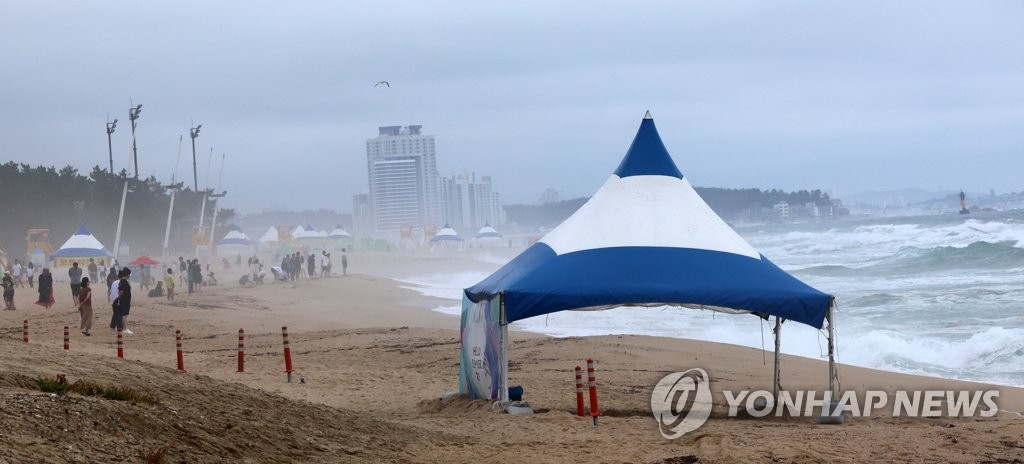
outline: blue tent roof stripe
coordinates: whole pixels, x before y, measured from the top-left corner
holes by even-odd
[[[478,284],[464,290],[466,298],[475,303],[503,294],[507,323],[535,316],[571,309],[600,309],[618,306],[680,306],[775,316],[822,328],[833,298],[796,279],[765,258],[716,215],[682,176],[664,146],[651,119],[645,118],[618,169],[588,202],[538,242]]]
[[[655,126],[653,119],[646,118],[642,121],[639,129],[623,160],[614,173],[620,177],[624,177],[644,175],[661,175],[682,178],[682,174],[672,159],[662,141]]]

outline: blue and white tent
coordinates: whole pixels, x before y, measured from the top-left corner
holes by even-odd
[[[832,297],[807,285],[782,270],[758,252],[713,212],[679,171],[665,147],[648,112],[621,164],[586,204],[540,240],[484,280],[464,291],[462,322],[462,368],[460,372],[460,390],[474,397],[507,401],[507,324],[523,319],[565,310],[589,310],[628,306],[669,306],[706,309],[729,313],[748,313],[763,317],[776,316],[776,335],[782,320],[794,320],[820,329],[831,314]]]
[[[483,238],[501,239],[502,235],[495,230],[490,224],[486,224],[479,229],[475,237],[479,239]]]
[[[226,256],[233,255],[250,254],[253,250],[254,243],[237,225],[233,225],[228,228],[228,232],[225,235],[222,240],[218,241],[215,245],[218,254]]]
[[[107,250],[83,224],[76,231],[58,250],[53,253],[50,257],[54,262],[54,267],[62,268],[71,266],[73,262],[79,262],[80,266],[87,262],[88,258],[93,258],[95,262],[107,264],[110,258],[113,258],[113,254]]]
[[[453,228],[449,224],[445,224],[443,228],[431,239],[431,243],[446,242],[459,242],[464,241]]]

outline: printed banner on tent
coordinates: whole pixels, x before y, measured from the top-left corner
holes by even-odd
[[[486,399],[497,400],[499,396],[500,358],[500,294],[490,299],[474,303],[464,296],[461,323],[461,342],[460,393],[468,394],[471,399]]]

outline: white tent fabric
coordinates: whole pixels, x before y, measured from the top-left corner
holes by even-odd
[[[259,241],[265,244],[275,243],[279,241],[278,232],[277,228],[274,226],[270,226],[266,232],[260,237]]]

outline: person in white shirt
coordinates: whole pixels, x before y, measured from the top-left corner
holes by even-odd
[[[15,263],[12,267],[12,274],[15,284],[19,287],[23,288],[22,273],[23,268],[19,260],[15,259]]]

